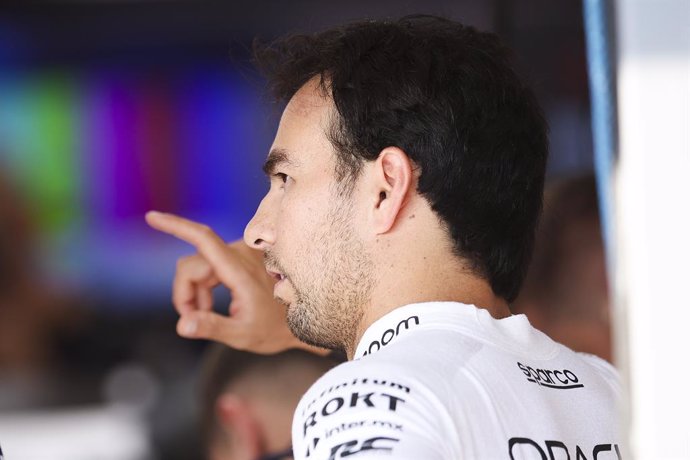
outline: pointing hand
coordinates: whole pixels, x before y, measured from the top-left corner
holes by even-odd
[[[197,254],[179,259],[173,284],[173,304],[180,316],[177,326],[177,333],[183,337],[208,339],[223,343],[234,348],[265,354],[274,353],[291,348],[300,348],[324,355],[327,351],[308,346],[294,337],[287,327],[285,307],[273,299],[274,279],[268,275],[264,267],[262,252],[249,247],[241,240],[227,244],[208,226],[173,215],[153,211],[146,214],[146,221],[152,228],[176,237],[197,248]],[[232,296],[228,316],[214,312],[212,290],[219,283],[230,289]]]

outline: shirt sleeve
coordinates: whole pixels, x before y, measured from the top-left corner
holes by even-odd
[[[293,423],[293,444],[295,459],[309,460],[364,459],[426,459],[430,460],[452,458],[447,450],[448,440],[444,433],[444,409],[432,393],[415,379],[408,379],[394,372],[395,377],[388,378],[380,372],[367,372],[365,367],[352,366],[354,372],[327,374],[305,395],[296,411]]]

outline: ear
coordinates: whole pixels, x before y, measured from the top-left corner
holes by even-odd
[[[412,162],[404,151],[396,147],[387,147],[381,151],[374,165],[374,178],[372,191],[375,195],[375,206],[373,210],[373,218],[376,234],[382,234],[391,230],[396,222],[405,203],[409,192],[414,183]]]
[[[222,427],[223,431],[229,435],[230,441],[230,451],[234,453],[233,458],[242,459],[256,459],[261,455],[262,435],[260,427],[249,406],[244,400],[233,394],[226,393],[219,397],[216,403],[216,412],[219,423]]]

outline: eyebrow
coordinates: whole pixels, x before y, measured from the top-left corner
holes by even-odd
[[[262,167],[263,172],[269,177],[273,175],[278,166],[286,164],[292,166],[296,165],[290,158],[289,154],[285,149],[279,148],[275,148],[270,151],[267,159]]]

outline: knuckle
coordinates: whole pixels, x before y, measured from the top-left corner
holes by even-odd
[[[190,260],[192,256],[186,256],[178,259],[176,263],[176,267],[178,271],[183,269],[190,264]]]
[[[208,269],[208,265],[207,261],[197,254],[184,257],[178,260],[176,270],[176,281],[183,281],[196,278],[201,274],[205,274]]]
[[[206,238],[214,237],[215,233],[212,228],[207,225],[203,224],[201,224],[199,228],[199,232]]]

